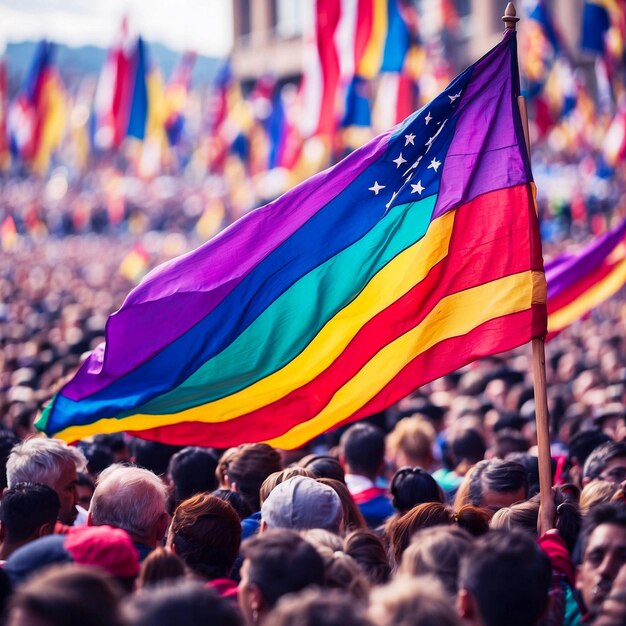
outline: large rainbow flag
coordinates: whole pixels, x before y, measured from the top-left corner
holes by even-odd
[[[200,248],[153,270],[108,320],[105,343],[91,354],[73,379],[53,398],[36,425],[46,433],[71,441],[99,433],[125,431],[164,442],[224,447],[261,440],[282,448],[294,448],[330,428],[382,410],[425,383],[485,355],[507,350],[546,334],[546,289],[530,170],[516,97],[519,89],[515,35],[508,31],[500,44],[455,79],[443,93],[403,123],[365,145],[338,164],[308,180],[275,201],[252,212]]]
[[[595,239],[577,253],[573,254],[566,253],[557,257],[547,264],[545,269],[548,285],[548,341],[574,322],[583,317],[626,285],[626,219],[623,219],[615,228]]]

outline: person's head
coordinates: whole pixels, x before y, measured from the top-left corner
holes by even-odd
[[[497,529],[510,530],[514,528],[524,531],[535,537],[537,536],[537,523],[539,511],[539,502],[535,499],[514,504],[509,507],[504,507],[495,512],[490,523],[491,528]]]
[[[476,507],[468,506],[463,507],[456,513],[449,506],[439,503],[425,503],[415,507],[399,518],[390,522],[387,528],[390,544],[390,551],[396,565],[400,564],[403,553],[409,545],[414,534],[419,530],[436,526],[449,526],[456,525],[475,536],[483,534],[488,530],[488,515]]]
[[[390,484],[390,490],[392,497],[392,504],[400,513],[404,513],[408,511],[416,505],[428,502],[435,502],[444,503],[444,498],[443,493],[434,478],[426,471],[418,467],[403,467],[395,472]]]
[[[261,510],[259,493],[261,485],[269,475],[282,469],[282,461],[278,451],[266,444],[255,443],[253,444],[244,444],[228,455],[227,465],[223,468],[226,486],[242,494],[254,512]]]
[[[343,508],[339,497],[334,489],[311,478],[303,476],[294,476],[276,487],[269,495],[263,504],[261,509],[262,525],[267,528],[281,528],[297,530],[303,530],[311,528],[320,528],[339,533],[343,517]]]
[[[592,451],[601,445],[612,440],[609,436],[597,429],[593,430],[589,430],[581,431],[572,436],[568,443],[568,447],[569,451],[565,466],[570,481],[577,485],[580,489],[582,487],[583,469],[586,461]]]
[[[343,518],[340,529],[343,532],[349,532],[353,530],[367,528],[367,523],[364,517],[345,484],[337,480],[329,478],[320,478],[316,481],[330,487],[337,493],[341,501],[343,512]]]
[[[582,482],[584,487],[593,480],[604,480],[618,485],[626,479],[626,442],[619,442],[609,441],[594,449],[589,455],[584,465]]]
[[[431,575],[438,579],[450,595],[456,595],[458,589],[457,582],[461,559],[472,549],[473,537],[466,531],[458,527],[450,526],[438,526],[421,530],[414,534],[410,544],[403,553],[399,573],[414,576]]]
[[[389,584],[385,586],[375,588],[371,594],[368,614],[374,623],[380,626],[430,626],[434,624],[438,626],[461,626],[461,622],[456,614],[448,596],[439,582],[435,578],[422,576],[423,577],[399,577]]]
[[[388,581],[391,571],[386,551],[381,539],[372,531],[368,529],[358,529],[351,532],[345,537],[343,549],[350,556],[360,565],[364,573],[368,578],[371,584],[382,584]]]
[[[186,447],[174,454],[170,459],[167,474],[168,478],[172,485],[172,503],[174,508],[183,501],[198,493],[211,492],[217,488],[217,479],[215,473],[218,460],[216,456],[211,450],[198,447]]]
[[[116,626],[122,623],[119,616],[118,607],[120,592],[110,577],[104,572],[90,567],[67,564],[49,568],[19,587],[16,591],[9,604],[7,625],[12,626],[84,626]]]
[[[484,459],[486,448],[484,437],[477,429],[469,427],[470,428],[456,429],[449,435],[446,447],[453,469],[457,469],[462,465],[466,467],[470,467]]]
[[[522,465],[516,462],[497,459],[483,460],[475,466],[472,472],[469,487],[469,500],[472,505],[485,508],[493,512],[501,508],[525,499],[528,493],[528,479],[526,470]]]
[[[100,474],[92,499],[87,523],[94,526],[107,525],[126,530],[134,541],[154,548],[164,535],[168,522],[168,516],[165,509],[166,499],[166,487],[158,477],[148,470],[136,467],[113,465]]]
[[[159,585],[146,589],[128,599],[121,608],[126,626],[178,626],[182,624],[186,626],[204,626],[209,623],[213,626],[241,626],[242,620],[235,606],[227,599],[219,597],[216,591],[196,581],[183,580],[166,585]]]
[[[552,572],[549,559],[533,539],[525,533],[516,530],[510,531],[493,530],[476,540],[472,550],[462,558],[459,576],[457,606],[460,617],[472,624],[486,626],[497,626],[504,624],[512,626],[531,626],[536,624],[547,605]]]
[[[364,615],[363,608],[350,597],[338,591],[317,590],[311,589],[295,596],[288,596],[280,600],[276,607],[267,617],[265,623],[269,626],[374,626]]]
[[[318,547],[317,549],[324,562],[325,572],[324,587],[330,589],[335,589],[340,590],[352,597],[356,601],[362,601],[367,599],[370,589],[370,585],[368,580],[361,568],[352,557],[348,555],[342,550],[335,550],[325,547]]]
[[[239,604],[247,624],[254,624],[276,605],[277,601],[286,594],[298,592],[312,585],[322,586],[324,582],[324,564],[321,557],[315,548],[293,531],[281,529],[267,532],[249,539],[242,544],[242,552],[244,559],[241,571],[241,582],[239,586]]]
[[[52,533],[57,519],[60,505],[58,496],[54,490],[46,485],[38,483],[18,483],[12,488],[6,490],[0,502],[0,541],[2,545],[2,558],[6,559],[17,548],[35,539]]]
[[[220,488],[210,493],[211,495],[225,501],[233,507],[241,520],[242,520],[252,515],[252,510],[247,502],[240,493],[233,491],[233,490]]]
[[[598,504],[603,503],[610,502],[621,487],[611,482],[599,479],[597,479],[590,482],[582,489],[580,497],[580,507],[582,512],[587,513],[593,507]]]
[[[293,466],[271,474],[263,481],[259,491],[259,497],[261,506],[273,489],[278,486],[278,485],[295,476],[305,476],[311,478],[315,478],[314,473],[303,467]]]
[[[434,462],[432,447],[436,438],[436,432],[432,425],[426,419],[416,416],[402,419],[398,421],[392,431],[387,435],[386,442],[387,457],[393,468],[399,468],[405,466],[419,467],[428,470]]]
[[[170,460],[175,453],[181,450],[181,446],[172,445],[154,441],[137,438],[130,439],[130,446],[131,460],[135,465],[148,470],[158,476],[166,475]]]
[[[373,480],[381,470],[384,464],[385,446],[385,439],[383,431],[379,428],[367,423],[358,423],[353,425],[344,432],[340,441],[342,462],[347,473],[365,476]]]
[[[299,465],[311,471],[316,478],[330,478],[345,483],[345,473],[339,461],[334,457],[326,455],[309,455],[299,460]]]
[[[76,518],[77,490],[76,491],[77,473],[86,469],[86,460],[82,452],[76,448],[69,446],[62,440],[33,437],[15,446],[12,450],[7,462],[7,482],[9,489],[19,483],[30,482],[42,483],[50,487],[57,493],[60,502],[59,519],[62,523],[71,525]]]
[[[592,613],[596,612],[602,602],[610,592],[612,582],[621,568],[626,562],[626,507],[622,504],[599,504],[589,510],[584,521],[580,537],[580,542],[582,553],[582,563],[577,567],[576,586],[588,611]]]
[[[140,589],[161,584],[165,581],[171,582],[177,579],[185,577],[187,569],[183,560],[177,555],[169,549],[164,547],[157,547],[142,561],[140,572],[137,581],[137,588]]]
[[[202,493],[182,502],[177,508],[172,519],[168,535],[168,545],[185,563],[195,574],[204,579],[209,580],[229,577],[240,547],[242,530],[239,517],[233,508],[225,501],[205,493]]]
[[[4,569],[16,586],[28,580],[42,569],[53,564],[71,563],[99,568],[113,576],[123,590],[131,591],[136,577],[139,572],[139,555],[128,534],[123,530],[107,526],[90,527],[86,526],[71,527],[66,534],[51,534],[36,539],[20,547],[11,554],[7,560]]]

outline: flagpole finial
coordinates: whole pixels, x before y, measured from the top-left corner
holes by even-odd
[[[516,10],[514,4],[511,2],[509,2],[506,7],[504,15],[501,19],[505,24],[505,30],[509,30],[516,31],[516,23],[521,19],[516,16]]]

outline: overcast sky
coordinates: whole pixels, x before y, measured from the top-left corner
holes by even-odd
[[[106,48],[110,46],[119,30],[120,21],[123,15],[127,15],[132,30],[138,32],[148,41],[157,41],[177,50],[192,49],[201,54],[212,56],[223,56],[229,52],[232,41],[232,12],[230,0],[0,0],[0,52],[9,42],[46,39],[74,46],[91,44]]]

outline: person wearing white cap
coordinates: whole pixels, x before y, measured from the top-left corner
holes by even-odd
[[[339,533],[343,514],[342,504],[336,492],[329,486],[319,483],[315,479],[303,476],[294,476],[274,488],[264,502],[261,508],[261,532],[266,528],[284,528],[296,530],[319,528],[335,533]]]

